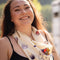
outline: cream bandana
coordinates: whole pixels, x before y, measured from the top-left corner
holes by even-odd
[[[22,49],[26,55],[29,59],[30,60],[53,60],[52,53],[52,48],[53,48],[51,44],[48,42],[46,40],[42,35],[39,30],[38,30],[34,27],[32,27],[32,35],[34,39],[33,41],[29,36],[28,36],[25,34],[18,31],[17,31],[13,34],[14,38],[18,40],[18,43],[19,45]],[[47,42],[47,44],[45,43],[43,42]]]

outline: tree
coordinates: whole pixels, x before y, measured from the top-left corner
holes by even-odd
[[[7,2],[7,0],[0,0],[0,4]]]
[[[0,4],[0,19],[3,13],[3,10],[5,9],[3,9],[5,5],[6,4]]]
[[[54,0],[38,0],[42,5],[46,5],[51,4],[51,2]]]
[[[51,12],[51,6],[49,5],[44,5],[42,6],[39,1],[38,3],[38,0],[33,0],[34,6],[35,4],[36,9],[38,9],[39,13],[40,11],[43,17],[44,17],[44,21],[47,23],[46,27],[49,32],[51,32],[51,27],[52,23],[51,25],[52,21],[51,17],[52,19],[51,15],[52,17]],[[40,0],[43,1],[45,0]],[[46,1],[47,1],[48,0],[46,0]],[[39,7],[40,7],[40,8],[39,9]]]
[[[49,5],[45,5],[44,7],[43,5],[41,12],[44,18],[44,21],[46,21],[48,25],[47,24],[47,29],[50,33],[51,32],[52,26],[52,19],[51,6]]]
[[[5,5],[6,4],[1,4],[0,7],[0,36],[1,34],[1,29],[2,17],[1,17],[3,14],[3,10],[5,9],[3,9]]]
[[[40,2],[37,1],[39,0],[32,0],[33,3],[38,11],[40,12],[42,7],[40,3]]]

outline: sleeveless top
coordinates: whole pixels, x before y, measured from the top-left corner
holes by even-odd
[[[10,43],[13,50],[13,52],[11,56],[10,60],[30,60],[27,58],[22,56],[15,52],[13,46],[9,37],[7,36],[6,36],[8,39]]]

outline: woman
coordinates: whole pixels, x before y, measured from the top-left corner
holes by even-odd
[[[0,60],[21,60],[19,59],[24,60],[34,60],[32,59],[37,60],[43,60],[41,59],[47,60],[51,59],[53,60],[53,56],[54,58],[54,60],[59,60],[59,58],[56,52],[53,44],[51,40],[52,40],[48,32],[47,32],[42,24],[42,21],[41,16],[40,18],[35,8],[30,0],[10,0],[5,7],[4,12],[4,17],[2,25],[2,38],[0,40]]]

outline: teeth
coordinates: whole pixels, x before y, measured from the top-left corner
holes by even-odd
[[[24,17],[21,19],[25,19],[29,17]]]
[[[26,17],[19,18],[22,20],[29,18],[27,15]]]

